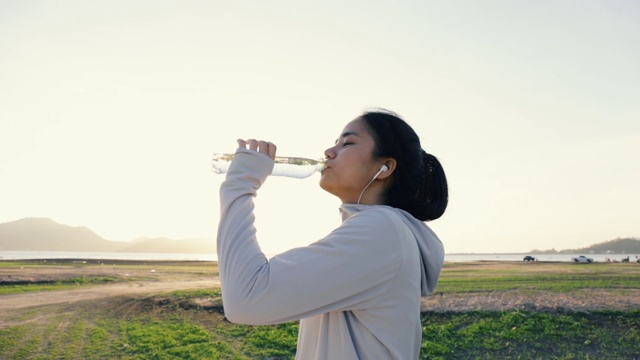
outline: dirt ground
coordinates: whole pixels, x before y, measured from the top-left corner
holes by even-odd
[[[640,289],[631,289],[624,292],[603,290],[585,290],[575,291],[570,293],[538,292],[534,294],[528,293],[524,294],[516,290],[506,291],[498,291],[483,293],[441,294],[422,298],[422,311],[445,312],[460,312],[481,310],[494,311],[521,309],[519,310],[558,312],[606,310],[616,310],[627,311],[640,309]]]
[[[1,269],[0,274],[0,283],[8,283],[57,281],[81,277],[89,278],[103,276],[120,277],[128,281],[101,285],[83,285],[73,290],[31,292],[22,294],[0,295],[0,312],[35,306],[55,304],[72,303],[88,300],[96,300],[118,296],[130,296],[142,294],[160,294],[177,290],[198,289],[216,287],[221,284],[211,269],[181,271],[181,267],[168,268],[164,266],[155,267],[151,264],[133,269],[110,264],[98,267],[94,266],[32,268],[26,269]],[[461,312],[479,310],[488,310],[493,311],[518,309],[525,310],[558,312],[604,310],[640,310],[640,289],[611,290],[591,289],[568,293],[545,292],[521,292],[517,290],[455,294],[437,294],[422,299],[422,310],[436,312]]]
[[[187,290],[209,288],[220,286],[218,279],[212,280],[188,281],[170,281],[164,282],[142,281],[138,281],[130,283],[124,283],[83,287],[79,289],[56,291],[31,292],[22,294],[0,295],[0,311],[5,311],[29,307],[64,303],[71,304],[79,301],[103,299],[110,297],[127,295],[163,293],[181,290]]]
[[[30,266],[0,269],[0,284],[48,283],[78,278],[96,278],[105,277],[119,279],[118,282],[94,285],[82,285],[75,289],[33,292],[29,292],[21,294],[0,295],[0,312],[10,310],[45,305],[71,303],[87,300],[96,300],[110,297],[143,294],[158,294],[180,290],[211,288],[221,286],[215,272],[215,268],[211,266],[176,262],[170,264],[166,263],[159,264],[151,262],[142,264],[135,262],[135,266],[128,266],[127,262],[106,261],[101,264],[98,260],[93,264],[81,261],[59,261],[52,260],[34,267]]]

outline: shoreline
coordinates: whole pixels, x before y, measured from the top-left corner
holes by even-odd
[[[5,263],[31,263],[40,265],[47,264],[102,265],[138,265],[142,264],[151,265],[155,264],[160,265],[174,265],[217,264],[219,260],[208,260],[196,259],[192,260],[164,259],[123,259],[101,258],[40,258],[18,259],[6,259],[0,257],[0,264]],[[528,264],[532,266],[536,264],[584,264],[569,260],[542,260],[528,261],[508,259],[481,259],[459,260],[447,260],[445,257],[444,266],[448,265],[480,263],[489,264]],[[587,265],[594,264],[615,264],[619,263],[640,264],[635,258],[630,257],[630,262],[622,262],[614,258],[613,261],[595,261],[591,263],[583,263]]]
[[[115,264],[122,265],[152,265],[156,264],[161,265],[183,265],[203,264],[208,263],[217,264],[217,260],[177,260],[151,259],[147,260],[143,259],[114,259],[106,258],[102,259],[94,258],[55,258],[21,259],[6,259],[0,258],[0,263],[32,263],[40,265],[47,264],[52,264],[101,265],[117,265]]]

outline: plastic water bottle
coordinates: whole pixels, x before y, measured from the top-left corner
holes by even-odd
[[[271,174],[273,176],[282,176],[294,178],[306,178],[317,172],[321,172],[324,168],[325,164],[324,160],[320,159],[314,159],[295,157],[282,157],[276,156],[273,170]],[[235,154],[214,153],[212,159],[212,171],[217,174],[226,174]]]

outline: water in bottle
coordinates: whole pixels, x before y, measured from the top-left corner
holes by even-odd
[[[296,178],[305,178],[310,176],[316,172],[321,172],[325,164],[323,159],[312,159],[296,157],[284,157],[276,156],[274,163],[274,168],[271,175],[276,176],[282,176]],[[235,154],[230,154],[214,153],[212,159],[212,172],[219,174],[226,174]]]

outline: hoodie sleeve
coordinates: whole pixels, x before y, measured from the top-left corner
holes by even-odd
[[[269,159],[260,154],[241,151],[234,160],[227,177],[220,190],[222,211],[218,234],[218,252],[220,276],[225,314],[230,321],[248,324],[269,324],[295,320],[331,311],[365,309],[373,306],[388,289],[402,264],[403,259],[397,242],[392,241],[400,236],[413,236],[408,228],[398,221],[392,221],[389,214],[382,210],[371,209],[354,215],[326,237],[308,246],[290,250],[267,260],[257,243],[253,212],[253,198],[268,172]]]

